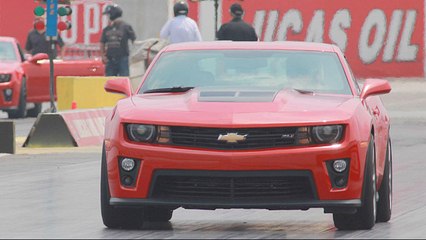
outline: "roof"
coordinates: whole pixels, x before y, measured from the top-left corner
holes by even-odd
[[[12,37],[0,36],[0,41],[5,42],[16,42],[16,39]]]
[[[310,42],[294,41],[277,41],[273,42],[249,41],[240,42],[232,41],[204,41],[200,42],[189,42],[173,44],[168,45],[164,50],[166,51],[189,50],[202,50],[217,49],[221,50],[226,49],[249,49],[256,50],[254,49],[263,50],[302,50],[317,51],[332,52],[336,52],[336,46],[331,44]]]

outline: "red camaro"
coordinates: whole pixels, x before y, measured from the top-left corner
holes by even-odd
[[[48,55],[44,53],[40,53],[33,56],[24,54],[20,45],[16,39],[11,37],[0,37],[0,110],[5,110],[8,114],[9,118],[20,118],[28,116],[35,117],[41,112],[41,103],[50,101],[50,68]],[[55,81],[57,76],[104,76],[104,64],[99,60],[90,59],[74,60],[64,60],[54,59],[54,75]]]
[[[137,227],[144,221],[167,221],[171,219],[173,210],[179,207],[191,209],[244,208],[257,208],[273,210],[323,208],[325,213],[332,213],[335,226],[339,229],[371,229],[376,222],[388,222],[391,216],[392,196],[392,157],[389,116],[378,95],[390,92],[391,88],[387,80],[367,79],[360,89],[342,52],[335,45],[301,42],[204,42],[169,45],[158,54],[144,76],[139,89],[132,94],[129,81],[121,78],[108,81],[104,88],[110,92],[123,93],[129,97],[119,101],[106,121],[105,141],[102,160],[101,191],[102,222],[108,227]]]

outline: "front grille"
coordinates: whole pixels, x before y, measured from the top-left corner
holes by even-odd
[[[151,197],[157,199],[183,201],[187,200],[206,201],[269,201],[310,200],[315,199],[311,174],[305,171],[266,171],[256,172],[222,171],[165,171],[156,174],[154,183],[151,189]]]
[[[233,129],[211,128],[189,127],[172,126],[174,127],[170,127],[171,139],[172,144],[182,146],[200,147],[204,148],[223,149],[227,149],[231,150],[236,149],[248,149],[271,148],[276,147],[291,146],[295,144],[297,127],[260,128],[245,128]],[[246,135],[246,139],[244,141],[240,141],[236,143],[229,143],[225,141],[219,141],[218,138],[221,135],[225,135],[230,133],[236,133],[239,135]]]

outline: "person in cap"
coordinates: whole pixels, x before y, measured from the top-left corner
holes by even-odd
[[[136,36],[132,26],[121,19],[123,11],[118,5],[108,5],[103,13],[109,17],[109,24],[103,29],[100,42],[101,44],[101,53],[102,59],[105,65],[105,76],[130,76],[129,65],[129,41],[134,43]]]
[[[220,28],[217,33],[217,40],[245,41],[258,41],[258,37],[256,33],[254,28],[243,20],[244,11],[241,5],[237,3],[233,3],[230,8],[230,13],[233,18],[230,22],[223,24]]]
[[[160,32],[160,38],[166,39],[171,43],[175,43],[197,41],[202,41],[201,35],[197,25],[195,21],[187,16],[189,11],[188,6],[184,1],[179,1],[174,4],[174,17],[166,22],[162,28]]]

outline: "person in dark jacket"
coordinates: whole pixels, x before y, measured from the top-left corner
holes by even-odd
[[[108,5],[103,13],[109,17],[109,25],[103,29],[101,38],[100,40],[102,60],[105,65],[105,76],[130,76],[129,63],[129,41],[134,42],[136,38],[136,35],[131,25],[127,23],[121,18],[123,13],[122,9],[118,5],[114,4],[115,5]]]
[[[242,18],[244,13],[244,11],[241,5],[237,3],[231,4],[230,11],[231,15],[233,18],[231,21],[222,25],[217,33],[217,40],[222,40],[243,41],[258,41],[258,37],[253,27],[245,22],[244,22]]]
[[[34,28],[28,33],[25,48],[26,52],[33,55],[40,53],[44,53],[48,54],[49,53],[49,49],[51,48],[49,40],[46,39],[46,30],[45,28],[41,29],[38,29],[38,30]],[[54,41],[55,47],[52,52],[52,56],[53,58],[57,58],[58,47],[60,50],[60,57],[63,58],[65,54],[65,45],[59,33],[57,37]],[[34,24],[38,21],[45,21],[44,17],[40,17],[35,19]]]

